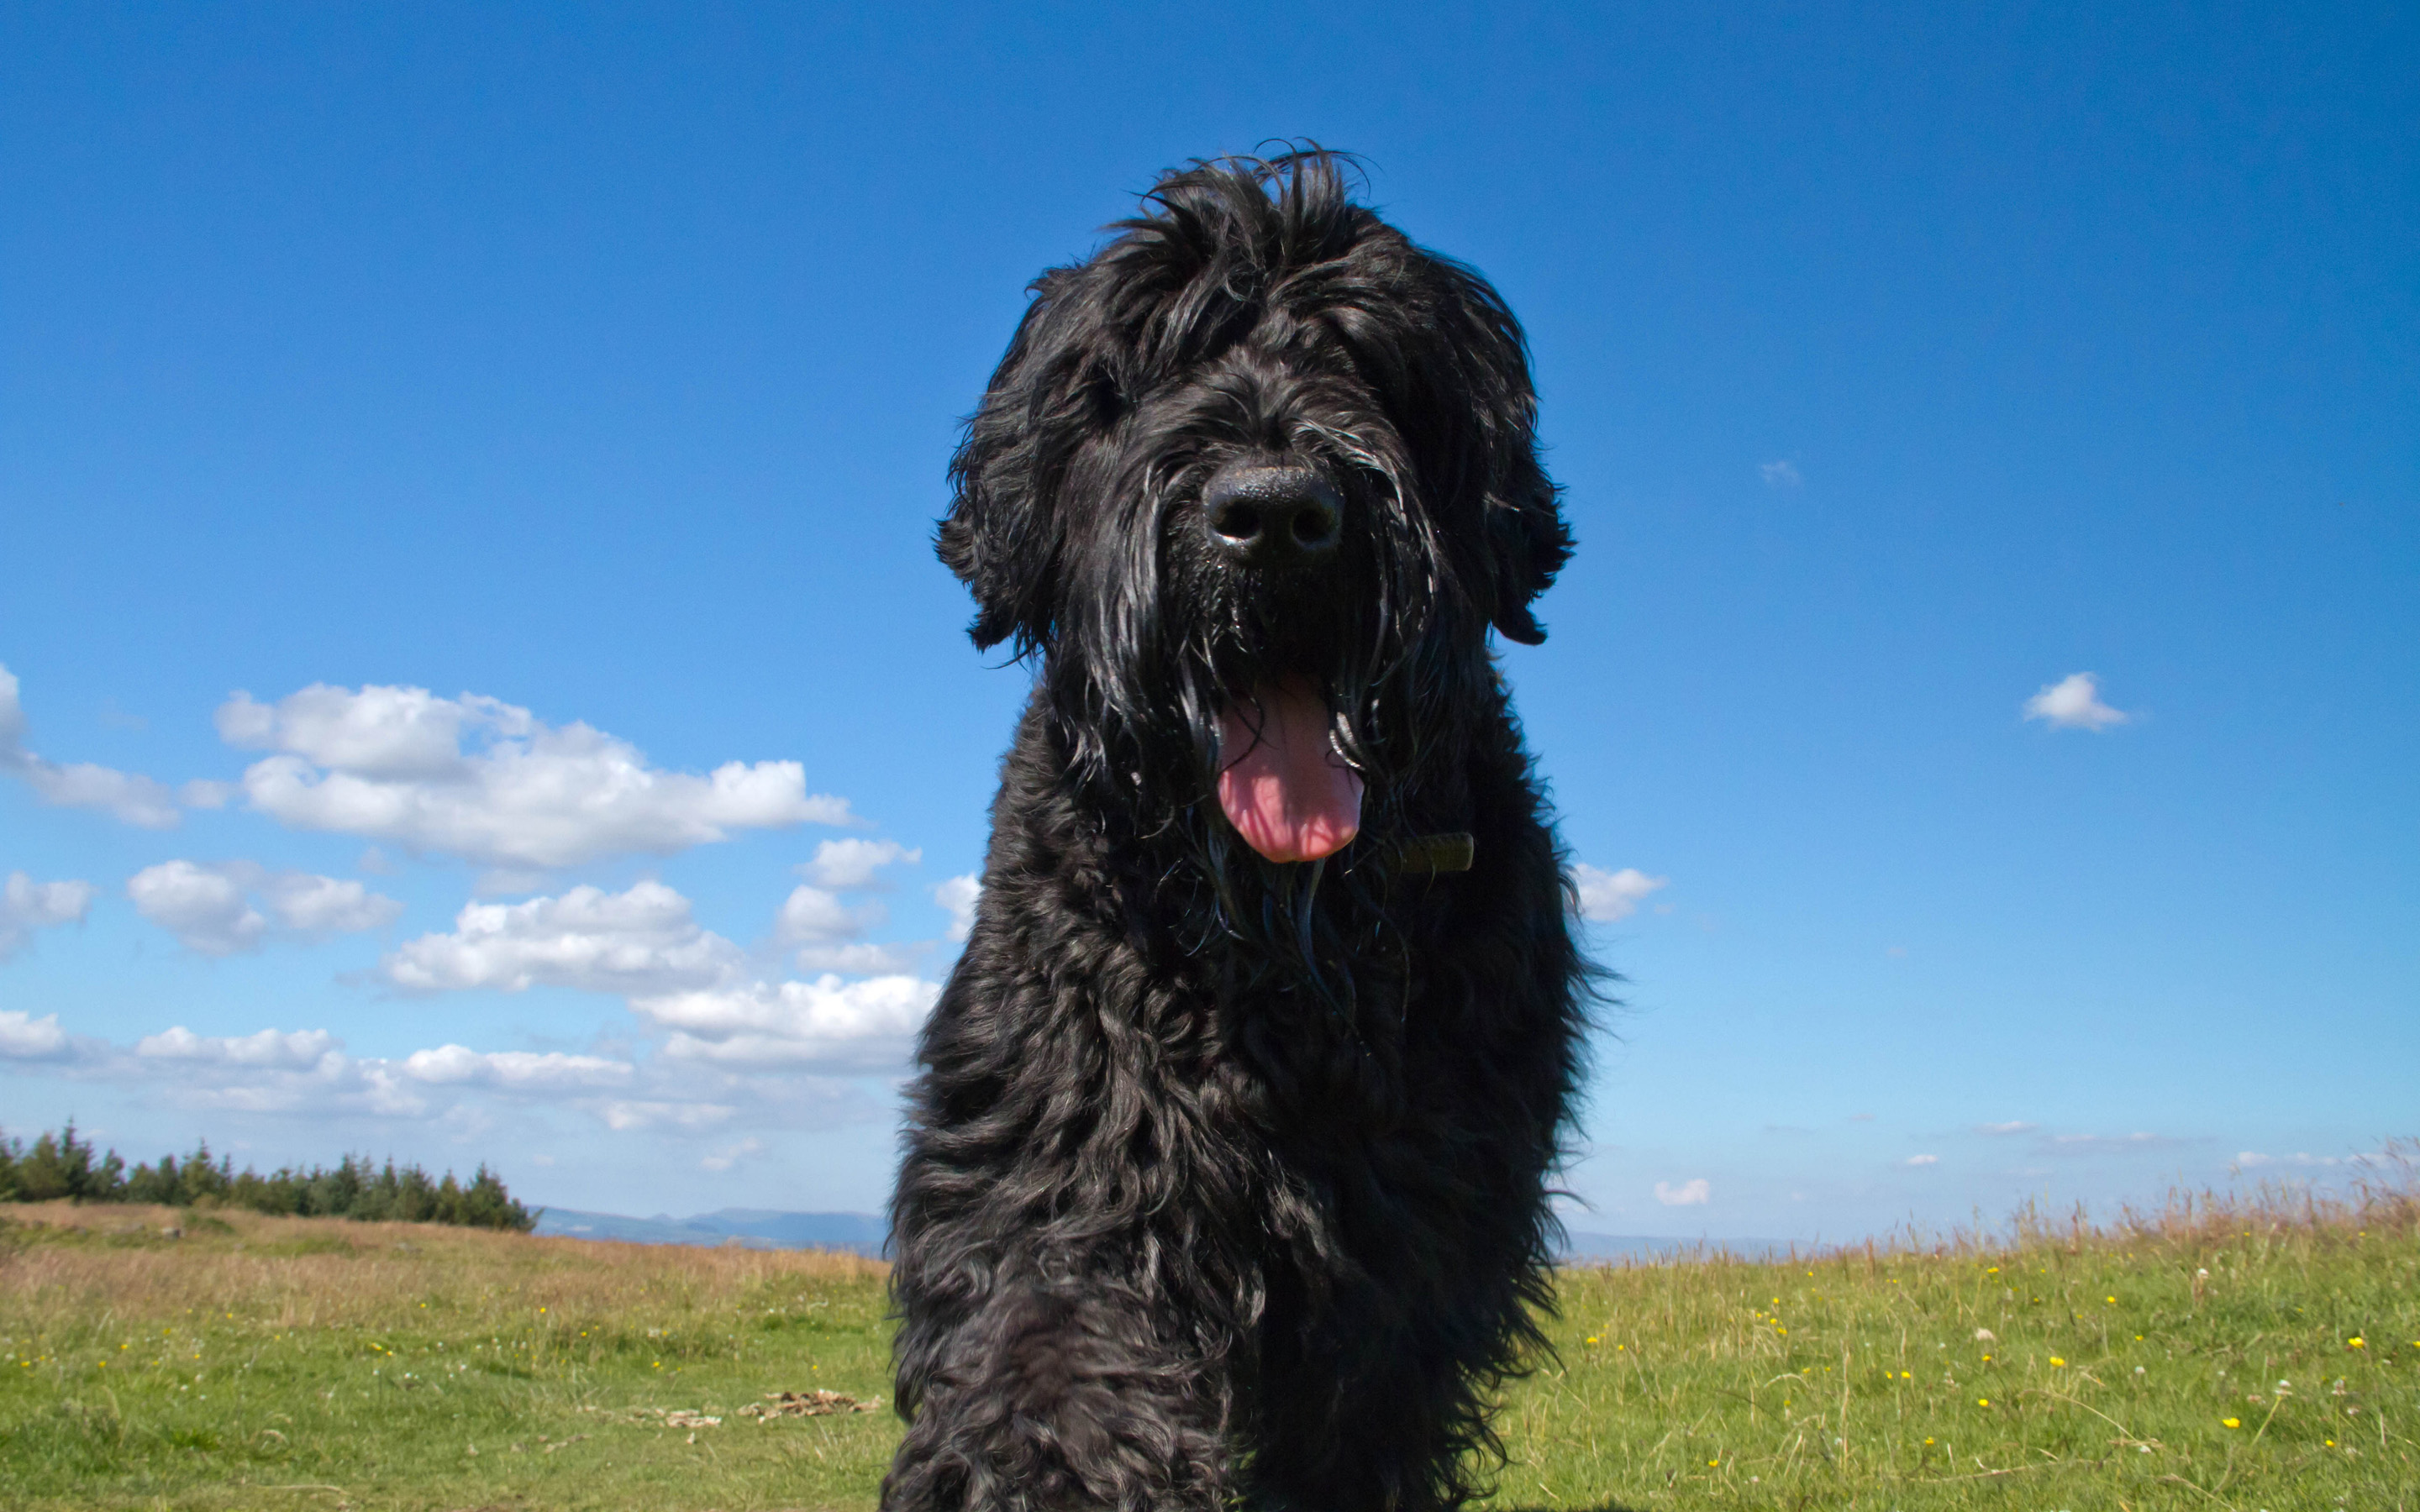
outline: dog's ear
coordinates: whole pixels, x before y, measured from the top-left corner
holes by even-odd
[[[1425,390],[1421,427],[1441,450],[1439,478],[1453,498],[1446,507],[1478,514],[1477,555],[1471,585],[1487,620],[1508,640],[1534,646],[1546,637],[1529,606],[1548,588],[1574,550],[1575,542],[1559,505],[1559,491],[1546,474],[1536,451],[1537,407],[1526,339],[1517,321],[1497,291],[1477,271],[1450,259],[1426,254],[1437,287],[1426,324],[1436,344],[1418,368],[1427,370],[1415,385]]]
[[[1060,495],[1069,466],[1087,440],[1114,423],[1117,391],[1096,337],[1099,328],[1068,270],[1058,270],[1035,282],[1033,298],[950,465],[954,501],[937,531],[936,547],[941,561],[970,587],[978,609],[969,635],[984,650],[1014,637],[1020,655],[1048,644],[1055,627],[1062,559],[1067,526]]]
[[[1521,446],[1523,463],[1506,489],[1492,489],[1482,504],[1492,600],[1488,619],[1506,639],[1532,646],[1543,642],[1546,633],[1530,609],[1531,603],[1549,587],[1573,552],[1575,542],[1559,505],[1559,492],[1536,461],[1532,443]]]

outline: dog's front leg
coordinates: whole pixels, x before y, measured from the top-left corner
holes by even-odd
[[[1098,1508],[1127,1512],[1212,1512],[1226,1501],[1225,1437],[1227,1398],[1222,1367],[1166,1339],[1145,1300],[1114,1277],[1078,1275],[1060,1281],[997,1280],[978,1304],[943,1327],[911,1319],[901,1338],[903,1379],[917,1377],[919,1401],[883,1491],[884,1512],[1055,1512]]]

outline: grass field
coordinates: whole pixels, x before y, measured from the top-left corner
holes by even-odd
[[[880,1267],[847,1256],[642,1247],[408,1226],[61,1205],[12,1209],[0,1244],[0,1504],[11,1508],[869,1508],[898,1428],[889,1411],[748,1416],[772,1393],[826,1391],[870,1402],[887,1396]],[[1506,1390],[1498,1506],[1538,1508],[2209,1508],[2420,1509],[2420,1217],[2407,1191],[2333,1210],[2270,1198],[2173,1210],[2106,1232],[2025,1230],[2005,1244],[1838,1254],[1788,1264],[1727,1259],[1566,1273],[1553,1335],[1560,1356]]]

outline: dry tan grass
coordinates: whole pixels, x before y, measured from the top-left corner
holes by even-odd
[[[132,1206],[79,1206],[64,1201],[6,1209],[12,1222],[82,1235],[92,1242],[27,1244],[0,1254],[0,1313],[109,1314],[129,1322],[216,1311],[285,1329],[394,1326],[431,1304],[472,1314],[501,1304],[567,1320],[727,1307],[742,1295],[784,1283],[843,1284],[876,1280],[887,1273],[882,1263],[845,1253],[643,1245],[523,1235],[504,1243],[486,1231],[402,1223],[368,1223]]]

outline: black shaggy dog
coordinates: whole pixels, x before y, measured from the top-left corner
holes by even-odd
[[[897,1406],[910,1424],[883,1492],[889,1510],[1252,1507],[1319,1512],[1453,1507],[1473,1494],[1492,1390],[1539,1341],[1528,1309],[1546,1301],[1552,1225],[1546,1182],[1573,1103],[1591,979],[1570,933],[1559,848],[1487,640],[1541,640],[1530,609],[1573,548],[1534,441],[1535,402],[1522,331],[1497,293],[1472,270],[1419,248],[1349,195],[1339,158],[1313,152],[1200,163],[1164,177],[1091,260],[1046,273],[952,465],[955,494],[938,548],[978,601],[972,639],[1038,658],[1034,689],[1005,765],[973,934],[925,1030],[894,1214]]]

